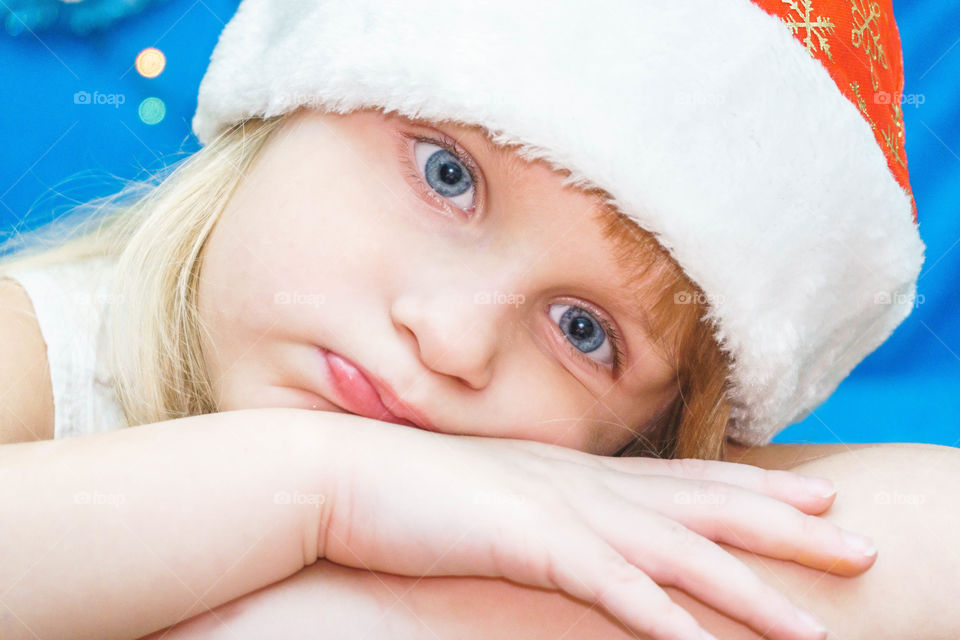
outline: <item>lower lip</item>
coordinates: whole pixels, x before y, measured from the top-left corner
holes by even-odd
[[[336,354],[320,347],[321,355],[326,363],[334,387],[346,410],[361,416],[396,424],[417,427],[414,423],[391,414],[381,400],[377,391],[362,373],[353,364]]]

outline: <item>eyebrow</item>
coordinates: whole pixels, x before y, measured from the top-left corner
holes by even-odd
[[[503,148],[492,141],[488,136],[488,132],[485,128],[478,125],[473,125],[454,122],[443,122],[436,125],[427,124],[428,127],[435,128],[442,126],[449,130],[448,134],[460,144],[468,137],[472,140],[475,138],[480,140],[485,154],[497,157],[500,156]]]
[[[615,289],[619,295],[625,293],[631,302],[627,304],[617,301],[617,306],[623,309],[628,317],[641,327],[646,339],[659,348],[661,337],[654,330],[646,306],[655,300],[650,299],[654,289],[659,286],[662,276],[659,268],[662,262],[660,254],[657,250],[660,246],[654,236],[642,228],[606,201],[609,195],[599,189],[591,191],[604,201],[597,207],[597,212],[593,219],[602,226],[602,232],[614,256],[622,277]]]
[[[481,153],[497,162],[501,170],[501,175],[511,178],[520,175],[524,160],[515,153],[510,153],[513,147],[519,147],[519,144],[509,145],[501,145],[490,139],[491,132],[480,125],[470,125],[459,123],[443,123],[444,125],[451,124],[445,128],[452,130],[447,133],[461,144],[478,142],[482,148]]]

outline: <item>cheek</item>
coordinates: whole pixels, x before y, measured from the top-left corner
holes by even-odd
[[[390,193],[401,185],[384,186],[383,167],[367,164],[373,159],[353,157],[353,165],[338,154],[332,157],[299,149],[300,143],[287,139],[244,179],[212,231],[204,250],[202,295],[207,301],[205,312],[212,322],[235,329],[260,330],[287,314],[295,301],[356,305],[365,294],[376,290],[376,282],[384,275],[384,265],[394,263],[393,248],[400,246],[395,211],[397,198]],[[330,163],[338,157],[336,168]]]
[[[496,407],[497,416],[489,423],[496,426],[498,436],[544,442],[601,455],[611,455],[634,439],[642,424],[672,396],[665,390],[638,395],[612,390],[605,394],[603,385],[599,385],[594,393],[560,365],[550,359],[556,356],[531,346],[513,352],[508,364],[498,367],[497,384],[502,390],[488,406]]]
[[[648,407],[644,398],[615,398],[605,397],[603,403],[598,403],[591,413],[591,421],[594,426],[593,433],[593,451],[601,455],[611,455],[643,434],[643,426],[659,407]]]
[[[517,354],[515,366],[510,370],[501,369],[501,384],[504,391],[493,404],[500,408],[501,414],[495,422],[502,430],[498,436],[544,442],[574,449],[585,450],[589,449],[596,437],[596,423],[590,418],[596,415],[597,400],[586,388],[567,371],[546,361],[544,354],[536,353]]]
[[[310,276],[313,282],[332,281],[344,282],[354,280],[361,287],[365,277],[382,271],[384,266],[394,261],[394,251],[403,246],[404,233],[395,210],[398,205],[349,171],[310,193],[305,193],[296,201],[287,200],[284,210],[277,210],[272,225],[261,229],[258,242],[272,265],[283,273],[303,273]]]

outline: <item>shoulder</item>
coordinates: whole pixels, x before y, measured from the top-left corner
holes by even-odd
[[[16,280],[0,275],[0,347],[3,351],[3,356],[0,360],[0,444],[54,439],[54,406],[51,380],[46,347],[32,302],[26,290]]]

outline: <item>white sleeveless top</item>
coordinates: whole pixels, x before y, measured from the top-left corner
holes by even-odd
[[[109,339],[104,321],[107,306],[116,300],[109,287],[116,262],[110,258],[97,257],[59,264],[1,272],[0,278],[9,277],[19,282],[30,296],[46,346],[54,403],[54,440],[117,429],[126,425],[107,365],[105,350]]]

